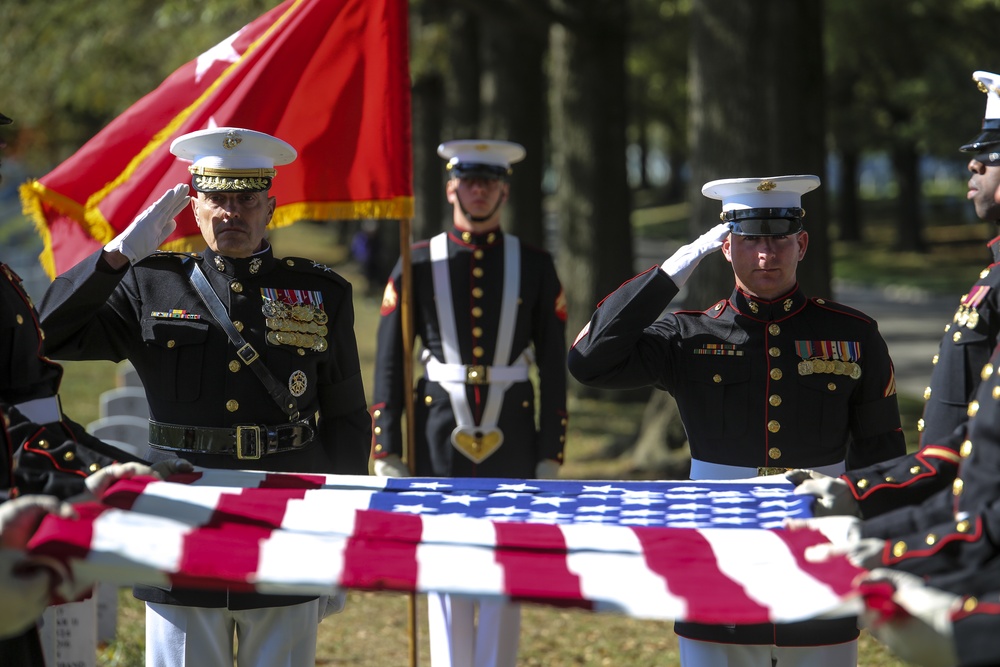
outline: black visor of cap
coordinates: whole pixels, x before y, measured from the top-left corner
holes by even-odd
[[[987,148],[997,146],[1000,142],[1000,119],[986,119],[983,123],[981,132],[970,141],[960,147],[960,151],[970,153],[986,153],[991,152]]]
[[[726,211],[722,215],[722,220],[729,223],[733,234],[745,236],[786,236],[800,232],[803,228],[801,219],[804,215],[804,209],[796,208],[758,208]]]
[[[452,176],[456,178],[478,178],[495,180],[496,179],[506,179],[509,169],[498,165],[479,163],[463,163],[459,162],[449,166],[449,171]]]
[[[12,123],[12,119],[8,117],[1,113],[0,114],[0,125],[3,125]]]

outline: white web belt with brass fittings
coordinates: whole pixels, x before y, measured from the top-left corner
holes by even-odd
[[[496,451],[503,443],[503,433],[497,426],[505,392],[512,383],[527,380],[527,363],[522,355],[517,363],[510,364],[513,334],[517,316],[520,287],[520,247],[516,237],[504,234],[504,282],[494,359],[511,365],[485,366],[470,366],[462,364],[455,318],[448,262],[447,233],[441,233],[430,240],[430,252],[436,308],[444,357],[443,363],[428,354],[423,361],[427,366],[428,378],[439,383],[448,393],[457,425],[450,436],[453,446],[475,463],[480,463]],[[485,406],[480,421],[476,423],[465,389],[470,384],[489,384]],[[451,376],[447,379],[437,379],[431,375],[436,372]],[[438,370],[430,370],[436,362]]]

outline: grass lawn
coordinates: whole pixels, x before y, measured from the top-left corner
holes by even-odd
[[[599,614],[528,605],[524,610],[520,666],[666,666],[677,665],[676,640],[668,623],[643,621],[607,614]],[[319,627],[318,665],[400,666],[409,664],[408,620],[409,596],[385,593],[351,592],[346,610],[325,620]],[[875,243],[866,248],[835,247],[836,275],[847,278],[861,276],[868,282],[904,275],[916,281],[927,279],[921,288],[949,290],[956,294],[969,285],[969,265],[980,267],[984,262],[982,244],[953,243],[959,255],[908,257]],[[564,478],[621,478],[627,466],[623,461],[602,459],[599,455],[617,439],[632,436],[644,406],[635,404],[609,406],[593,400],[577,400],[572,403]],[[363,296],[364,281],[345,260],[345,254],[336,234],[302,224],[272,234],[278,256],[298,255],[311,257],[334,265],[355,284],[356,328],[362,364],[369,379],[374,359],[374,342],[379,303]],[[68,362],[61,394],[66,412],[82,424],[97,417],[97,395],[114,384],[114,365],[103,362]],[[143,665],[143,609],[126,590],[120,593],[118,638],[98,653],[100,666],[130,667]],[[864,667],[900,667],[904,665],[866,635],[862,635],[860,665]],[[419,663],[429,665],[424,600],[417,598]],[[937,273],[960,274],[959,287],[930,281],[926,267],[933,260]],[[922,404],[919,397],[901,397],[905,423],[913,424]]]

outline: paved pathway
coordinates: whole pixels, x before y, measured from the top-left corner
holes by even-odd
[[[895,367],[898,393],[921,398],[930,378],[932,367],[932,357],[936,354],[945,326],[951,319],[962,295],[941,296],[900,288],[875,289],[857,285],[835,282],[833,299],[863,311],[875,319],[886,342]]]

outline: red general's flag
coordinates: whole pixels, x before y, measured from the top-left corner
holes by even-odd
[[[190,179],[187,165],[168,152],[171,141],[181,134],[210,127],[237,126],[269,133],[288,141],[298,150],[298,160],[279,169],[271,191],[278,201],[273,223],[280,227],[302,219],[408,218],[413,214],[406,0],[287,0],[171,74],[159,87],[138,101],[49,174],[20,187],[25,213],[33,218],[46,246],[40,260],[51,277],[64,271],[114,237],[166,190]],[[172,250],[196,250],[204,244],[189,208],[177,216],[178,227],[162,247]]]

